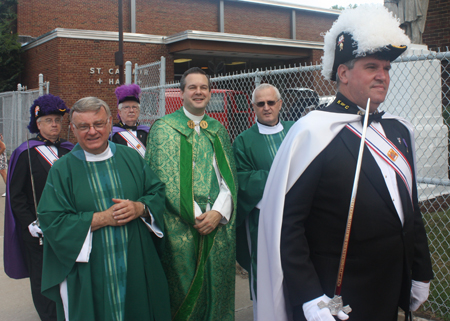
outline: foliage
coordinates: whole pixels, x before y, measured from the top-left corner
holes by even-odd
[[[450,320],[448,303],[450,298],[450,277],[449,273],[450,269],[450,249],[449,245],[450,235],[449,229],[450,225],[450,210],[437,212],[425,213],[423,216],[428,237],[431,256],[435,278],[432,282],[430,290],[430,296],[428,302],[425,303],[423,307],[425,312],[432,312],[434,317],[441,317],[445,320]]]
[[[18,41],[18,35],[13,31],[17,16],[14,10],[18,0],[0,0],[0,80],[0,92],[15,90],[18,78],[23,68],[23,64],[21,60],[21,51],[22,53],[21,45]]]
[[[350,4],[346,7],[344,7],[339,5],[335,5],[330,8],[332,9],[340,10],[349,9],[347,8],[353,9],[357,7],[357,4]]]

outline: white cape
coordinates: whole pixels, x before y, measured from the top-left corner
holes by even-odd
[[[334,138],[347,124],[361,121],[361,116],[352,114],[317,111],[312,111],[307,116],[303,117],[292,126],[276,155],[269,174],[261,203],[258,233],[257,273],[258,277],[257,291],[258,305],[258,321],[288,321],[285,305],[285,300],[283,290],[283,276],[280,255],[280,238],[285,196],[303,172],[315,158]],[[413,155],[415,154],[413,127],[407,120],[385,113],[382,119],[398,119],[410,132]]]

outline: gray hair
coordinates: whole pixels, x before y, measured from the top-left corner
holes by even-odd
[[[121,103],[119,103],[118,108],[118,110],[121,110],[123,106],[123,102]],[[137,103],[135,104],[137,104],[139,109],[140,109],[140,103],[135,102]]]
[[[252,94],[252,103],[255,103],[255,100],[256,92],[261,90],[269,88],[273,88],[275,90],[276,100],[277,100],[281,99],[281,95],[279,91],[276,87],[272,85],[267,83],[263,83],[263,84],[258,85],[254,90]]]
[[[109,118],[111,116],[111,112],[109,107],[106,102],[96,97],[86,97],[77,101],[72,107],[70,111],[70,119],[72,119],[72,116],[74,112],[82,113],[84,112],[91,111],[95,111],[95,112],[99,111],[102,107],[104,108]]]
[[[343,65],[344,65],[350,70],[354,68],[355,63],[358,58],[354,59],[353,59],[342,64]],[[336,75],[336,85],[338,90],[339,90],[340,84],[340,80],[338,75]]]

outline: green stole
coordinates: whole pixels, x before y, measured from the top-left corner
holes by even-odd
[[[283,130],[275,134],[271,134],[267,135],[262,134],[267,145],[267,147],[269,154],[271,158],[271,163],[272,163],[279,148],[286,135],[287,131],[285,127]]]
[[[108,287],[109,304],[111,309],[111,320],[122,321],[124,318],[126,287],[127,271],[127,254],[128,240],[127,225],[123,226],[107,226],[100,229],[103,246],[105,250],[105,274],[108,279],[106,283]],[[94,196],[96,211],[98,212],[106,210],[113,205],[112,198],[124,198],[123,188],[120,179],[117,174],[116,166],[114,156],[106,160],[97,162],[84,162],[88,176],[89,186]]]
[[[194,278],[191,283],[189,290],[182,304],[173,317],[177,321],[187,320],[192,313],[202,288],[206,261],[213,245],[217,229],[205,236],[200,235],[195,228],[194,199],[204,212],[207,203],[213,203],[219,193],[219,186],[213,166],[212,161],[213,154],[215,154],[217,164],[221,175],[225,181],[231,193],[235,196],[236,190],[232,172],[225,156],[225,152],[214,128],[201,129],[199,136],[194,129],[190,129],[187,125],[189,118],[185,116],[182,109],[163,118],[165,122],[180,133],[180,217],[189,224],[194,240],[197,258],[197,263]],[[208,122],[210,116],[205,116],[203,120]],[[203,196],[194,196],[194,187],[197,193]],[[205,181],[210,181],[211,185],[203,185]],[[192,139],[192,143],[188,142]]]

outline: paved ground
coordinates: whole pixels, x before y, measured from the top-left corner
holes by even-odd
[[[0,321],[40,321],[34,307],[31,296],[28,279],[17,280],[11,279],[4,273],[3,266],[3,246],[4,202],[5,198],[0,197],[0,290]],[[253,311],[252,302],[249,298],[248,279],[240,273],[236,274],[236,315],[236,321],[253,321]],[[5,190],[5,186],[2,180],[0,180],[0,196]],[[425,319],[413,318],[417,321],[426,321]],[[404,320],[403,316],[399,316],[398,321]]]

